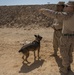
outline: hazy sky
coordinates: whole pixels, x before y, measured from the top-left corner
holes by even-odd
[[[60,1],[63,1],[68,2],[70,0],[0,0],[0,6],[3,5],[26,5],[39,4],[43,4],[52,3],[50,4],[54,3],[52,4],[57,3]]]

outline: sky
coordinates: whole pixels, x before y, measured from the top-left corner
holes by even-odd
[[[63,1],[68,2],[70,0],[0,0],[0,6],[5,5],[29,5],[42,4],[46,4],[50,3],[51,4],[55,4],[59,2],[59,1]]]

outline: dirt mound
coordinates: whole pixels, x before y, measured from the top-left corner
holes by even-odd
[[[53,4],[49,5],[51,4],[46,4],[48,5],[27,5],[13,6],[0,6],[0,27],[24,27],[28,25],[32,25],[33,24],[41,26],[50,26],[51,25],[53,20],[51,18],[47,18],[47,17],[41,14],[40,14],[38,10],[41,8],[46,8],[55,9],[55,5]]]

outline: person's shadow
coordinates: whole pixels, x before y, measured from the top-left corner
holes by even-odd
[[[20,73],[27,73],[43,65],[44,61],[42,58],[41,60],[37,60],[35,61],[30,65],[29,65],[25,63],[24,62],[19,72]]]
[[[59,56],[55,56],[55,59],[58,65],[58,67],[62,67],[62,60]],[[67,75],[74,75],[74,73],[72,70],[70,71],[69,72]],[[65,75],[63,73],[59,71],[61,75]]]

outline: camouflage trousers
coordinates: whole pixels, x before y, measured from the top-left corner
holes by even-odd
[[[74,45],[74,36],[65,36],[63,34],[60,40],[60,53],[62,57],[62,65],[65,67],[71,66],[69,65],[73,62],[73,58],[72,54],[74,47],[73,49]]]
[[[54,53],[57,53],[59,46],[60,42],[60,38],[62,34],[61,30],[57,30],[57,32],[55,29],[53,36],[53,43]]]

